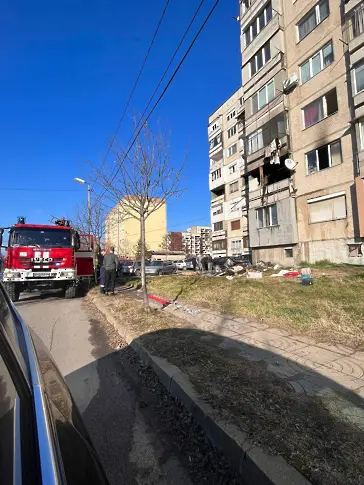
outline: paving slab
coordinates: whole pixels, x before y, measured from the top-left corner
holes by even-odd
[[[350,357],[343,357],[339,359],[325,364],[325,367],[342,373],[359,379],[364,378],[364,362],[358,361]]]
[[[328,350],[322,349],[315,346],[307,345],[306,347],[291,350],[294,354],[298,356],[320,364],[324,364],[336,360],[340,359],[341,355]]]
[[[251,341],[253,345],[257,345],[259,347],[274,351],[278,349],[292,352],[306,347],[306,344],[297,341],[291,338],[278,335],[267,330],[265,331],[258,331],[251,333],[247,336]]]

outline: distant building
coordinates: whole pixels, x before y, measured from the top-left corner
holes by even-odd
[[[182,232],[171,232],[169,233],[170,247],[170,251],[184,251],[183,243]]]
[[[195,255],[203,255],[211,253],[211,226],[193,226],[186,231],[182,233],[183,245],[186,254]]]
[[[117,254],[122,257],[134,257],[135,253],[135,248],[140,238],[140,221],[130,216],[125,209],[125,205],[132,196],[128,196],[123,199],[122,203],[119,203],[107,214],[105,224],[105,239],[106,243],[109,247],[113,246]],[[154,251],[159,250],[167,231],[167,224],[166,205],[164,202],[156,211],[150,214],[146,221],[146,244],[149,250]],[[160,199],[153,199],[156,204],[160,202]]]

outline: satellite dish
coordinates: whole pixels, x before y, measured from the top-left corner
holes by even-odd
[[[297,164],[294,160],[287,158],[289,159],[286,159],[284,163],[285,163],[285,165],[289,170],[293,171],[295,168]]]

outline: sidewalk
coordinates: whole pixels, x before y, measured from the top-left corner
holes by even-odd
[[[144,361],[153,368],[169,392],[183,403],[203,428],[212,441],[244,475],[246,483],[283,485],[308,484],[302,474],[315,484],[326,485],[364,485],[364,352],[355,352],[348,348],[317,343],[305,337],[297,336],[250,319],[231,317],[214,312],[177,304],[163,305],[153,302],[152,306],[159,309],[148,314],[142,313],[139,294],[132,290],[124,291],[114,298],[103,298],[93,295],[88,297],[118,330]]]
[[[171,313],[193,324],[196,328],[213,333],[222,337],[228,337],[234,340],[239,351],[239,355],[251,361],[264,361],[267,365],[267,370],[289,383],[296,393],[305,393],[309,395],[314,395],[329,390],[352,391],[359,397],[364,398],[364,352],[359,352],[343,346],[337,346],[316,342],[312,339],[304,336],[294,335],[287,332],[247,318],[230,317],[211,311],[201,310],[189,306],[186,313],[178,304],[171,304],[162,311]],[[273,359],[264,351],[270,351],[275,354]],[[364,428],[364,411],[362,424]],[[315,377],[309,371],[314,371]]]

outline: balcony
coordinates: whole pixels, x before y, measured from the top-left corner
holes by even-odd
[[[225,195],[223,194],[211,200],[211,208],[212,208],[217,205],[221,204],[223,201],[224,203]]]
[[[212,160],[218,160],[222,157],[223,153],[223,151],[222,134],[220,133],[210,140],[209,145],[209,155]]]
[[[354,8],[352,13],[349,13],[348,19],[347,19],[343,33],[345,43],[347,44],[350,53],[356,50],[364,44],[364,2],[362,2]]]
[[[241,44],[241,49],[245,60],[250,59],[268,40],[272,38],[275,33],[280,29],[283,28],[282,23],[281,16],[276,13],[263,29],[259,33],[252,41],[248,46],[245,46],[245,41],[246,40],[242,39]],[[244,33],[241,34],[244,36]]]
[[[225,216],[224,215],[224,203],[220,203],[220,205],[215,205],[215,206],[211,208],[211,223],[214,224],[214,223],[223,221]]]
[[[226,229],[225,229],[221,231],[212,231],[211,237],[213,241],[219,240],[221,239],[225,239],[226,237]]]

